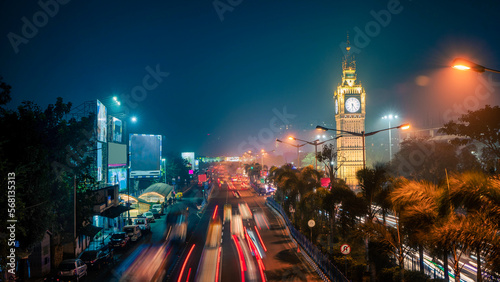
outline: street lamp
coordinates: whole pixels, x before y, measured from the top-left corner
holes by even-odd
[[[383,119],[387,119],[389,123],[389,128],[391,127],[391,120],[393,119],[397,119],[398,117],[399,116],[395,115],[390,114],[385,116],[381,118]],[[392,160],[392,141],[391,132],[389,129],[389,149],[390,161]]]
[[[314,145],[315,147],[315,168],[317,171],[317,146],[325,143],[329,141],[338,139],[339,138],[343,136],[338,136],[334,138],[329,139],[322,142],[319,142],[319,139],[317,139],[313,141],[308,141],[300,139],[291,136],[287,139],[301,141],[306,143],[307,144]],[[324,139],[324,134],[323,137]]]
[[[457,58],[453,61],[452,68],[460,70],[471,70],[477,72],[482,73],[486,71],[497,73],[500,73],[500,71],[484,67],[484,66],[474,63],[462,58]]]
[[[262,165],[262,169],[264,172],[264,155],[268,153],[268,152],[267,152],[263,149],[261,149],[262,159],[262,163],[261,161]],[[274,152],[276,150],[273,150],[269,152]]]
[[[277,139],[276,138],[276,142],[278,142],[290,145],[297,148],[297,168],[300,167],[299,149],[301,147],[306,145],[306,143],[297,145],[285,142],[281,140]]]
[[[367,168],[366,167],[365,154],[365,137],[367,136],[371,136],[377,133],[389,130],[396,129],[400,129],[405,130],[410,128],[410,124],[403,124],[396,127],[388,128],[371,132],[367,133],[366,134],[364,130],[360,133],[343,130],[327,128],[322,126],[317,125],[316,129],[324,130],[325,131],[329,130],[346,133],[350,134],[354,136],[358,136],[362,137],[363,160],[363,169]]]

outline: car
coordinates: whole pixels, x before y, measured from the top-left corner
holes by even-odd
[[[149,212],[153,213],[154,219],[157,219],[161,217],[160,213],[155,209],[151,209]]]
[[[153,213],[149,211],[142,214],[142,215],[150,221],[148,222],[155,222],[155,218]]]
[[[62,280],[71,279],[78,281],[82,278],[82,277],[87,275],[87,265],[80,259],[66,259],[68,260],[63,260],[58,267],[57,272],[57,278]]]
[[[109,243],[110,247],[115,248],[123,248],[127,246],[130,239],[125,232],[116,232],[111,235],[110,241]]]
[[[146,233],[151,231],[151,227],[147,219],[145,218],[138,218],[134,219],[134,224],[139,226],[139,227],[141,230],[141,232]]]
[[[122,230],[127,234],[130,239],[130,241],[134,242],[138,240],[142,235],[142,233],[140,227],[137,225],[125,225]]]
[[[89,268],[95,268],[100,269],[104,263],[105,264],[113,263],[113,251],[109,246],[105,246],[98,250],[87,250],[81,253],[78,258],[82,260]]]
[[[152,211],[153,209],[158,211],[158,214],[159,212],[161,216],[163,213],[163,209],[162,204],[154,204],[151,208]]]

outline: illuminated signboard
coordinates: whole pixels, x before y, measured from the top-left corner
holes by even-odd
[[[127,164],[127,148],[125,144],[121,144],[109,142],[108,145],[108,167],[119,167],[126,166]]]
[[[102,181],[103,179],[103,161],[102,154],[102,143],[98,142],[97,143],[97,181]]]
[[[123,124],[121,120],[117,118],[113,117],[111,123],[111,128],[112,134],[111,138],[113,142],[116,142],[121,143],[123,138]]]
[[[160,177],[161,158],[162,142],[162,135],[131,134],[129,142],[130,164],[130,178],[136,178],[149,177],[156,178]]]
[[[105,106],[98,100],[97,101],[97,140],[102,142],[106,142],[107,134],[107,110]]]
[[[195,160],[195,156],[194,152],[185,152],[181,153],[181,155],[184,160],[185,158],[194,170]]]
[[[116,168],[114,169],[109,169],[108,172],[108,182],[113,185],[119,184],[119,191],[122,191],[127,189],[127,169],[125,168]]]

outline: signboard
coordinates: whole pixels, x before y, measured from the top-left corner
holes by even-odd
[[[113,117],[111,121],[111,139],[114,143],[115,142],[121,143],[123,138],[123,125],[121,120],[117,118]]]
[[[140,178],[144,177],[149,178],[156,178],[160,177],[162,139],[161,135],[131,134],[129,142],[130,166],[130,178]]]
[[[108,167],[123,167],[127,165],[127,148],[125,144],[121,144],[110,142],[108,144]]]
[[[340,248],[341,253],[345,255],[349,254],[351,251],[351,247],[347,244],[343,244]]]
[[[193,175],[194,173],[194,171],[192,170],[190,170],[188,171],[190,175]]]
[[[106,142],[107,136],[107,110],[105,106],[98,100],[97,101],[97,140],[102,142]]]
[[[119,168],[111,169],[111,167],[108,171],[108,182],[113,185],[118,184],[119,186],[119,191],[122,191],[127,189],[127,169],[125,168]]]
[[[195,156],[194,152],[182,152],[181,155],[182,158],[186,160],[187,160],[188,163],[191,164],[191,168],[194,170],[195,168],[193,167],[195,163]]]

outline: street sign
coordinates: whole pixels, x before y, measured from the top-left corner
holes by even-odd
[[[342,254],[346,255],[350,253],[351,251],[351,247],[347,244],[343,244],[342,246],[341,244],[340,250]]]
[[[311,219],[311,220],[308,221],[308,225],[311,229],[312,228],[315,226],[315,221]]]

